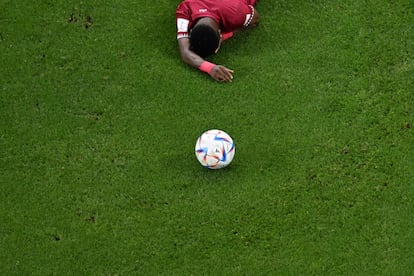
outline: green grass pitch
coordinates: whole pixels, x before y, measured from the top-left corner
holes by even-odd
[[[259,28],[241,34],[224,43],[220,53],[209,60],[234,69],[234,82],[227,84],[216,83],[205,74],[188,67],[180,60],[175,34],[175,9],[179,1],[93,1],[52,1],[2,0],[0,7],[0,275],[7,275],[288,275],[410,275],[414,271],[414,4],[408,0],[280,1],[260,0],[257,7],[262,17]],[[229,168],[210,172],[199,165],[193,153],[197,135],[210,128],[224,129],[236,142],[236,156]]]

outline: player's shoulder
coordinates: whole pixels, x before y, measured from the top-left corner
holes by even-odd
[[[191,1],[185,0],[181,2],[180,2],[177,7],[176,10],[178,12],[184,12],[189,10],[189,3],[192,1],[190,0]]]

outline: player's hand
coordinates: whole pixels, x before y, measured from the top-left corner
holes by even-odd
[[[227,68],[221,65],[217,65],[215,66],[214,66],[209,74],[213,78],[217,81],[222,82],[231,82],[233,79],[233,70]]]

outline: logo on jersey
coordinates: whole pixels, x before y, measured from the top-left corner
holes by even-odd
[[[208,11],[207,9],[199,9],[200,14],[201,13],[204,13]]]

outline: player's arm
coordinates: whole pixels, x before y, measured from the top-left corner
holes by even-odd
[[[197,68],[201,67],[200,66],[204,61],[204,59],[203,59],[192,51],[190,49],[190,41],[188,37],[178,38],[178,43],[181,56],[182,60],[186,63],[193,67]]]
[[[232,70],[220,65],[216,65],[205,60],[192,51],[190,49],[190,41],[188,37],[178,38],[178,43],[181,56],[182,60],[189,65],[202,71],[208,73],[211,77],[217,81],[231,82],[233,78],[233,70]]]

